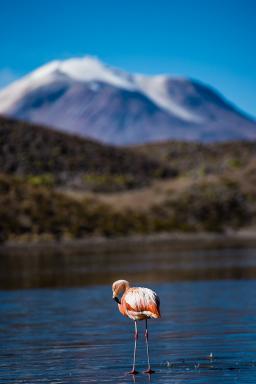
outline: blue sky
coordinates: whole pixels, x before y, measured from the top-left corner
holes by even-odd
[[[109,64],[126,70],[151,74],[156,73],[167,73],[193,77],[212,85],[245,111],[256,117],[256,1],[251,0],[144,0],[13,0],[0,0],[0,87],[8,83],[52,59],[62,59],[89,54],[95,56]]]

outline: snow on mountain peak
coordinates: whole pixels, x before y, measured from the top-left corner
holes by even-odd
[[[85,82],[103,82],[116,87],[132,91],[134,90],[142,93],[157,105],[180,118],[190,121],[199,122],[201,119],[178,105],[172,100],[168,94],[167,86],[167,82],[170,78],[166,75],[148,76],[137,74],[133,75],[111,67],[102,63],[97,57],[87,56],[80,58],[73,58],[62,61],[54,61],[49,63],[35,71],[31,76],[35,79],[42,79],[47,76],[61,73],[76,81]]]
[[[167,84],[169,80],[170,82],[170,77],[163,75],[151,76],[136,75],[136,79],[140,89],[143,93],[155,103],[162,108],[163,108],[174,115],[184,120],[195,122],[200,122],[202,119],[184,108],[178,105],[175,101],[171,99],[170,95],[168,93]]]
[[[91,56],[85,56],[83,57],[72,58],[62,61],[56,60],[46,64],[19,80],[0,92],[0,112],[4,113],[12,109],[12,105],[19,101],[29,90],[31,91],[39,87],[46,86],[52,82],[61,79],[61,76],[72,81],[92,83],[101,82],[106,83],[112,86],[130,91],[140,92],[158,106],[175,116],[186,121],[195,122],[203,121],[200,117],[178,104],[169,94],[167,85],[171,78],[165,75],[149,76],[138,74],[131,74],[111,67],[106,65],[96,58]],[[190,81],[184,78],[184,81]],[[93,86],[96,89],[95,83]]]
[[[45,77],[50,75],[56,71],[57,71],[61,63],[61,61],[55,60],[56,61],[52,61],[40,67],[34,71],[29,75],[28,74],[28,78],[35,79],[33,80],[40,79],[45,78]]]
[[[71,58],[66,60],[60,61],[53,61],[41,67],[37,70],[32,73],[31,77],[34,79],[38,79],[59,73],[63,74],[67,76],[76,81],[85,82],[96,81],[108,83],[114,86],[127,89],[134,89],[131,79],[128,74],[111,68],[104,64],[96,58],[91,56],[86,56],[81,58]]]

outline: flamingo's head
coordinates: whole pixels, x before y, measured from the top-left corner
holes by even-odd
[[[125,291],[129,288],[129,282],[125,280],[116,280],[112,285],[113,300],[120,304],[121,303],[118,297],[119,294]]]

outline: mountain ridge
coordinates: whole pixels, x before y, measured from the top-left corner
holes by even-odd
[[[150,76],[129,73],[113,68],[102,63],[98,59],[87,57],[59,61],[53,61],[39,68],[11,85],[0,92],[0,113],[12,117],[46,125],[65,131],[93,138],[107,143],[119,145],[137,144],[168,139],[208,141],[221,141],[239,139],[256,140],[256,122],[225,99],[219,92],[199,81],[194,79],[161,75]]]

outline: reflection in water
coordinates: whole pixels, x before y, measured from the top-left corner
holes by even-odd
[[[82,288],[40,289],[0,291],[0,383],[7,383],[123,383],[148,383],[150,377],[142,373],[146,365],[143,324],[139,323],[138,358],[138,369],[140,374],[135,377],[127,374],[131,367],[133,348],[131,341],[133,334],[133,324],[127,319],[120,316],[112,299],[111,286],[99,286],[93,285]],[[247,384],[256,383],[256,334],[255,330],[256,316],[256,281],[252,280],[217,281],[162,283],[149,284],[149,287],[156,290],[161,297],[162,317],[159,321],[149,321],[151,344],[152,365],[156,372],[151,376],[151,383],[228,384],[234,383]]]
[[[145,374],[145,377],[147,377],[144,382],[146,383],[150,383],[152,382],[151,377],[152,379],[152,375],[150,374]],[[137,376],[135,375],[131,375],[132,379],[133,384],[134,383],[139,382],[137,381],[136,380]]]
[[[65,287],[98,284],[109,284],[113,281],[122,278],[137,282],[155,282],[185,280],[245,278],[256,278],[256,249],[196,250],[186,251],[166,249],[161,251],[152,250],[142,251],[104,253],[106,252],[90,253],[90,249],[83,249],[56,251],[45,251],[39,248],[32,253],[16,251],[7,252],[3,250],[0,254],[0,288],[60,287]]]

